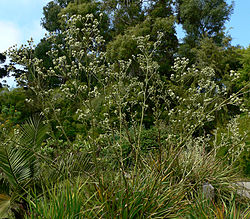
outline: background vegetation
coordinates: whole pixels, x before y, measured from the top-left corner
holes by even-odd
[[[0,68],[1,78],[13,72],[20,87],[10,90],[1,84],[0,94],[0,218],[249,218],[250,214],[247,197],[238,195],[234,182],[250,179],[249,133],[249,67],[250,48],[232,47],[230,36],[225,34],[224,24],[230,17],[234,7],[223,0],[167,0],[135,1],[107,0],[100,1],[90,0],[55,0],[48,3],[44,8],[42,24],[48,33],[37,46],[31,41],[20,48],[13,47],[0,56],[0,60],[4,63],[7,55],[11,59],[11,63]],[[177,23],[183,26],[186,34],[182,42],[178,42],[175,27]],[[210,200],[202,190],[205,184],[212,184],[215,195]]]

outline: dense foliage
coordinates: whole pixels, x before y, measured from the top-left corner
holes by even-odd
[[[249,49],[230,46],[230,39],[221,32],[225,21],[229,18],[232,8],[223,1],[166,1],[154,0],[148,2],[111,0],[99,1],[85,0],[75,1],[57,0],[49,3],[44,9],[42,24],[50,33],[36,46],[30,41],[20,48],[12,47],[5,53],[12,60],[7,72],[16,71],[16,77],[20,87],[12,90],[1,88],[0,94],[0,218],[23,218],[249,218],[248,198],[237,194],[235,182],[249,176],[249,119]],[[190,44],[188,40],[179,46],[175,31],[175,15],[174,10],[178,10],[177,17],[187,33],[186,40],[195,34],[195,45]],[[207,198],[201,188],[208,182],[214,187],[215,196],[211,199]],[[190,53],[183,52],[184,46],[191,48]],[[219,42],[217,36],[221,37]]]

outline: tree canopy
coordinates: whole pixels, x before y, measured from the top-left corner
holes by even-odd
[[[0,79],[7,76],[8,74],[7,70],[7,66],[6,65],[4,66],[0,66]],[[4,63],[5,63],[6,59],[6,56],[4,54],[0,53],[0,65]],[[0,89],[2,87],[2,83],[0,83]]]

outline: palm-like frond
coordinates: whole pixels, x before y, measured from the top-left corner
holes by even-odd
[[[20,131],[20,135],[9,136],[9,138],[4,142],[0,142],[0,168],[1,180],[7,181],[8,189],[1,189],[4,194],[11,194],[11,198],[14,203],[17,198],[21,195],[21,196],[29,190],[29,186],[33,184],[35,177],[38,176],[38,164],[39,159],[36,159],[37,151],[36,149],[41,145],[46,136],[49,127],[43,124],[40,117],[35,116],[27,120],[25,124],[21,126]],[[2,215],[5,215],[10,203],[6,197],[4,200],[0,201],[0,214],[2,211]]]
[[[0,145],[0,169],[4,174],[11,186],[15,188],[18,187],[22,187],[23,183],[25,182],[34,175],[34,168],[35,158],[33,154],[29,151],[16,147],[14,147],[13,143],[10,145]]]
[[[69,154],[68,158],[66,162],[67,169],[74,175],[78,175],[79,173],[86,172],[91,172],[89,171],[93,170],[93,165],[92,158],[91,154],[82,152],[80,152],[73,154],[74,153]]]
[[[13,187],[20,187],[35,175],[35,161],[36,161],[34,153],[32,152],[36,147],[40,146],[45,137],[49,127],[43,124],[40,117],[35,116],[28,119],[26,123],[21,126],[21,131],[20,136],[13,138],[7,142],[0,144],[0,171],[4,173],[5,177],[11,185]]]
[[[8,196],[3,194],[0,194],[0,218],[7,218],[8,216],[8,209],[9,211],[11,197]]]
[[[4,193],[5,194],[9,194],[9,190],[10,192],[9,188],[9,184],[7,180],[5,179],[4,175],[1,171],[0,169],[0,194]]]
[[[43,124],[42,122],[42,118],[38,116],[33,116],[28,119],[25,124],[21,126],[21,138],[20,140],[23,145],[27,146],[29,145],[33,147],[39,147],[45,138],[48,131],[48,125]]]

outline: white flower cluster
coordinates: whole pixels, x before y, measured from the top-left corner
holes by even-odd
[[[158,71],[159,65],[154,59],[154,53],[161,42],[162,35],[160,32],[156,42],[150,42],[150,36],[140,37],[134,37],[140,51],[138,55],[133,57],[138,67],[136,76],[130,72],[132,60],[125,61],[121,60],[114,63],[108,63],[106,53],[102,51],[104,40],[100,33],[98,20],[92,15],[83,16],[75,15],[70,18],[64,15],[65,29],[62,33],[64,43],[57,45],[57,34],[53,33],[47,36],[47,41],[52,42],[51,49],[47,54],[52,58],[53,65],[49,69],[45,69],[43,61],[33,57],[34,47],[31,40],[28,46],[22,46],[19,50],[15,47],[9,50],[9,55],[16,63],[25,66],[27,70],[20,76],[20,82],[26,82],[30,89],[34,91],[40,101],[43,108],[43,113],[46,117],[48,122],[54,118],[57,128],[61,130],[67,139],[60,116],[62,112],[60,105],[67,101],[74,104],[75,116],[79,123],[90,125],[88,132],[90,141],[100,141],[111,136],[117,136],[121,139],[130,139],[136,152],[140,146],[141,134],[146,114],[153,113],[153,120],[156,125],[163,124],[172,136],[183,135],[179,137],[184,140],[186,136],[191,136],[198,128],[215,119],[215,113],[221,109],[228,103],[242,105],[238,93],[226,99],[227,87],[215,79],[215,71],[209,67],[200,70],[194,65],[190,65],[189,59],[177,57],[172,68],[172,73],[169,81],[162,80]],[[190,142],[183,160],[193,155],[194,163],[198,163],[205,146],[201,148],[198,144],[206,144],[208,137]],[[99,128],[108,131],[106,135],[96,135],[95,131]],[[239,75],[231,72],[231,76],[235,78]],[[130,133],[129,129],[133,129],[133,141]],[[117,144],[118,149],[122,144]],[[31,103],[33,100],[25,100]]]

